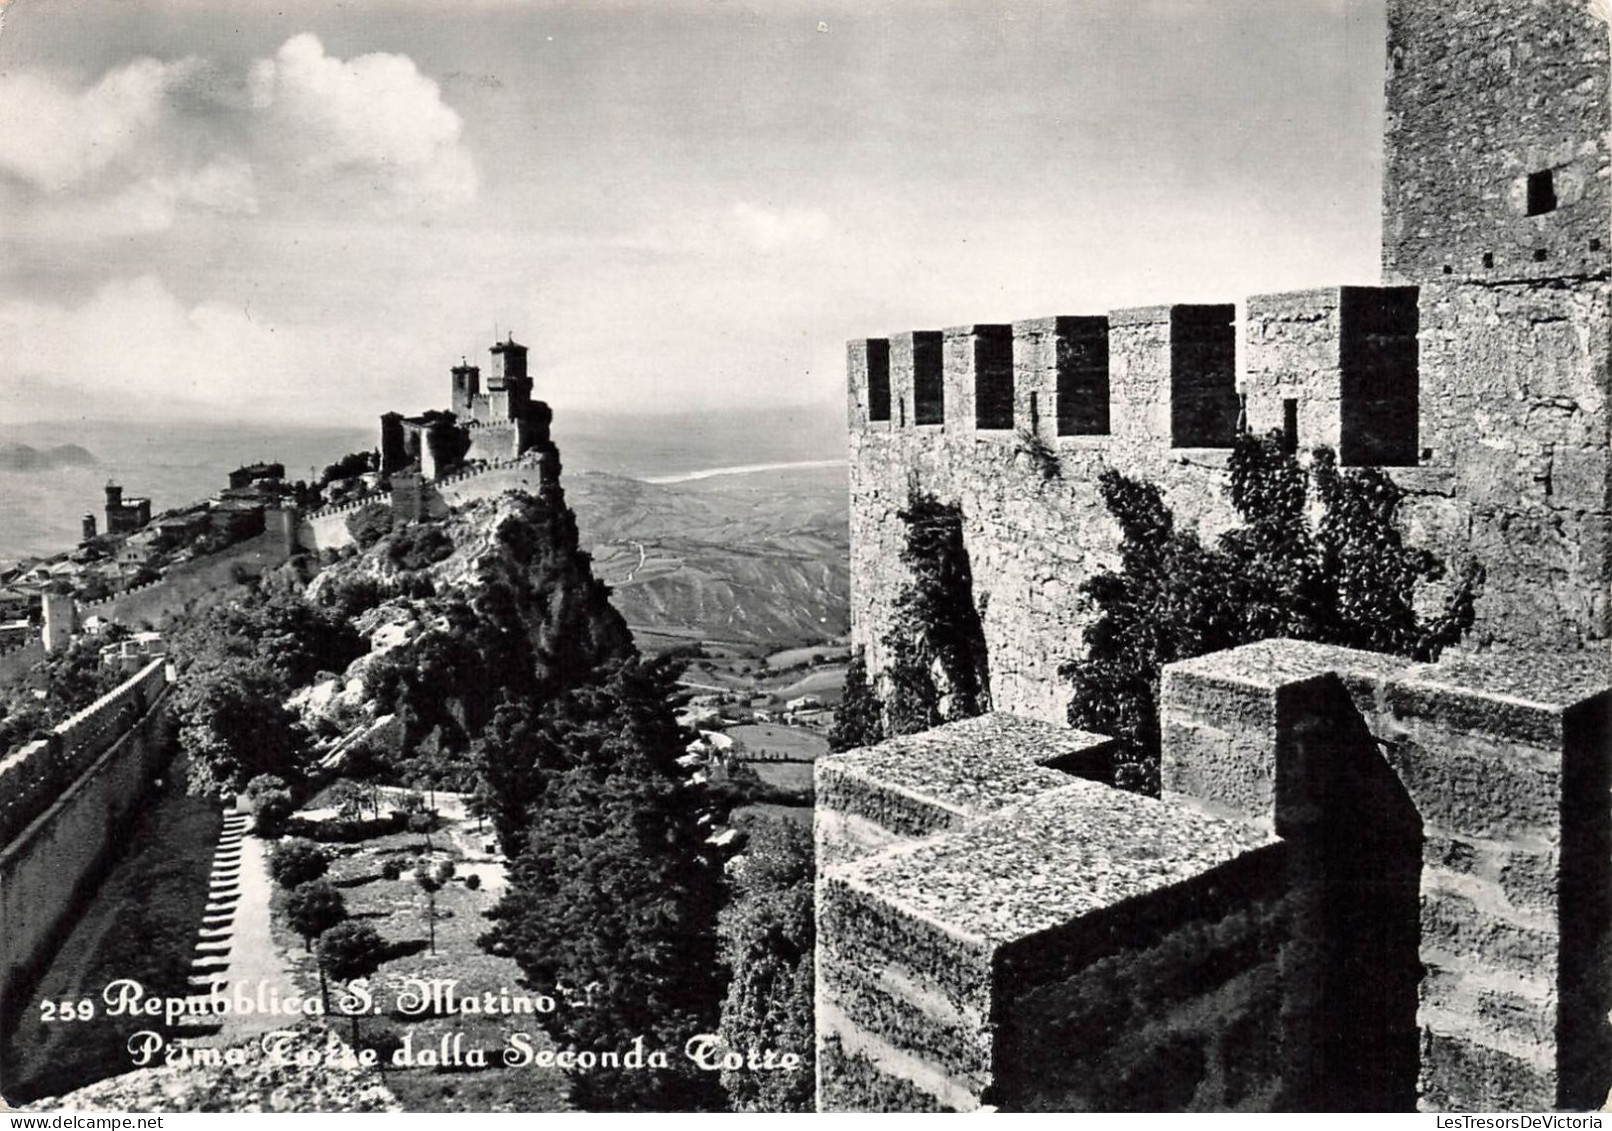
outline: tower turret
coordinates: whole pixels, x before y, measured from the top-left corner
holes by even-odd
[[[455,414],[463,419],[467,419],[471,416],[475,397],[480,393],[480,369],[463,359],[460,364],[452,368],[452,386],[451,409]]]
[[[492,368],[488,383],[488,391],[496,391],[522,384],[530,391],[530,384],[527,371],[527,347],[517,344],[511,336],[504,341],[497,343],[491,348]]]

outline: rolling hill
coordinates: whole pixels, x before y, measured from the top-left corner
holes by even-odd
[[[583,545],[594,554],[596,573],[614,588],[613,601],[636,632],[779,647],[843,636],[848,630],[848,537],[846,469],[842,466],[755,472],[657,484],[601,473],[570,474],[565,481],[567,498],[577,514]]]

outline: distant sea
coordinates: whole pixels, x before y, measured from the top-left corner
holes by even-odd
[[[65,551],[77,544],[83,513],[95,514],[99,530],[104,524],[104,483],[115,478],[129,496],[150,496],[155,514],[206,498],[227,484],[227,472],[245,463],[283,462],[289,479],[317,478],[321,468],[348,452],[372,449],[377,442],[374,426],[332,427],[279,426],[235,423],[92,420],[0,424],[0,443],[27,443],[37,448],[76,443],[96,457],[96,465],[39,472],[0,471],[0,563]],[[843,414],[832,406],[802,408],[665,415],[610,415],[556,411],[554,434],[565,470],[602,472],[664,482],[696,477],[713,469],[828,461],[845,458]]]

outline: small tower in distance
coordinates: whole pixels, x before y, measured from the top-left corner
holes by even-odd
[[[515,419],[523,415],[530,403],[532,384],[527,368],[527,347],[515,342],[511,334],[505,341],[497,343],[491,348],[492,368],[488,383],[488,392],[505,392],[507,408],[501,415],[503,419]]]
[[[459,417],[467,419],[472,415],[474,402],[480,391],[480,369],[463,359],[460,364],[452,368],[452,389],[451,410]]]

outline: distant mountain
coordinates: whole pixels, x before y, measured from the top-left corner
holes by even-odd
[[[93,467],[99,462],[91,452],[75,444],[66,444],[40,449],[24,443],[0,443],[0,471],[35,472],[58,470],[64,468]]]

